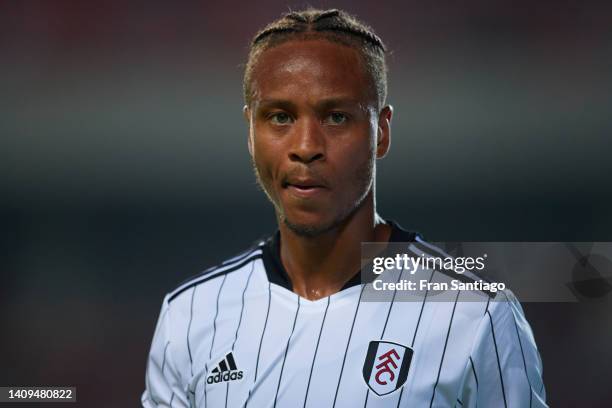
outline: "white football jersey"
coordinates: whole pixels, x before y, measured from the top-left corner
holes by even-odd
[[[279,232],[244,253],[190,279],[168,294],[164,299],[149,355],[142,403],[144,407],[426,407],[546,407],[541,361],[533,335],[519,303],[509,290],[493,293],[478,292],[482,301],[473,301],[474,293],[457,291],[453,301],[438,301],[426,292],[419,301],[404,301],[394,295],[385,301],[363,301],[364,286],[358,273],[337,293],[313,302],[292,292],[290,280],[280,261],[280,236]],[[405,231],[391,221],[393,228],[390,241],[407,243],[408,252],[434,254],[439,250],[422,240],[417,234]],[[417,272],[430,282],[449,281],[449,275],[441,271],[421,269]]]

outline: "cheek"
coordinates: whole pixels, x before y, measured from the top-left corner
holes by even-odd
[[[277,165],[276,161],[278,158],[275,153],[276,149],[268,143],[261,139],[255,137],[253,143],[253,151],[254,159],[253,159],[261,178],[266,182],[270,180],[274,174],[274,170]]]
[[[369,185],[375,158],[375,143],[371,141],[369,135],[363,135],[362,144],[350,143],[339,145],[334,155],[339,158],[335,163],[334,167],[334,172],[339,175],[338,182],[344,184],[346,194],[353,195],[357,193],[353,190],[361,190],[365,188]]]
[[[361,131],[352,133],[344,140],[335,147],[336,153],[341,159],[344,165],[348,168],[361,168],[364,162],[370,161],[375,158],[376,148],[376,137],[366,129],[361,129]]]

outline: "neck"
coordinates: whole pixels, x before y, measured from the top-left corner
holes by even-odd
[[[280,257],[292,283],[293,291],[302,297],[313,300],[328,296],[339,291],[359,270],[361,262],[361,242],[388,242],[391,232],[391,227],[375,212],[373,195],[371,191],[361,207],[345,221],[331,230],[314,237],[305,237],[297,234],[287,227],[283,222],[279,222],[280,238]]]

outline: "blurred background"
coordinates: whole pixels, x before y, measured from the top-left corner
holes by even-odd
[[[236,253],[275,228],[274,212],[254,182],[246,145],[246,126],[242,116],[242,71],[250,38],[258,29],[287,10],[303,8],[306,3],[279,1],[168,2],[76,1],[0,1],[0,385],[76,385],[79,407],[137,407],[144,384],[145,362],[163,296],[185,278]],[[380,1],[373,3],[353,1],[309,1],[312,6],[345,8],[372,25],[390,48],[389,102],[395,106],[391,153],[378,165],[378,207],[382,215],[423,233],[428,240],[521,241],[612,241],[612,148],[612,3],[600,1],[430,1]],[[544,378],[551,407],[611,406],[612,304],[610,296],[581,303],[531,303],[524,306],[544,361]]]

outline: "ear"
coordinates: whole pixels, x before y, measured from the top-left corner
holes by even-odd
[[[249,105],[244,105],[243,110],[243,115],[248,125],[248,134],[247,138],[249,154],[253,157],[252,135],[251,114],[251,112],[248,106]]]
[[[379,114],[378,120],[377,139],[377,144],[376,157],[379,159],[383,158],[389,150],[390,146],[391,131],[390,127],[393,113],[393,107],[390,105],[388,105],[383,108]]]

